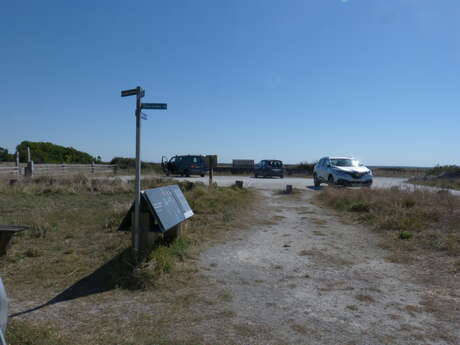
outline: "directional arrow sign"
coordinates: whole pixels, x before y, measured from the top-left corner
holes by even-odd
[[[129,96],[136,95],[138,91],[137,89],[129,89],[131,90],[127,90],[121,91],[121,96],[124,97]]]
[[[167,108],[167,104],[165,103],[142,103],[141,106],[142,109],[153,109],[166,110]]]

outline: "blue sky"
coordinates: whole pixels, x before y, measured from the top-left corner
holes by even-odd
[[[316,160],[325,155],[352,155],[369,164],[427,166],[438,164],[459,164],[460,102],[460,4],[457,0],[305,0],[291,1],[257,0],[109,1],[44,1],[2,1],[0,7],[0,120],[0,145],[11,150],[22,140],[47,141],[79,149],[109,160],[115,156],[134,156],[135,144],[134,98],[120,98],[120,91],[141,85],[146,91],[145,102],[168,102],[168,111],[147,111],[150,119],[142,122],[142,159],[157,162],[164,155],[195,153],[218,154],[219,160],[279,158],[289,163]]]

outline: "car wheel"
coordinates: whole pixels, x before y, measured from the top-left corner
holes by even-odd
[[[284,177],[284,175],[280,175],[280,178],[283,179]]]
[[[313,175],[314,185],[316,187],[320,187],[320,185],[321,183],[316,174]]]
[[[259,178],[257,177],[259,176],[256,172],[254,176],[255,178]]]
[[[200,174],[201,177],[204,177],[206,175],[204,174]]]
[[[169,178],[170,174],[170,172],[169,169],[166,173],[166,177],[167,175]]]
[[[184,170],[184,174],[186,177],[190,177],[190,173],[189,170],[185,169],[187,170]]]
[[[335,178],[331,175],[329,175],[328,180],[328,184],[332,186],[335,184],[334,179]]]

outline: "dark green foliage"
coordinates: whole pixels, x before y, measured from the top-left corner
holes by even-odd
[[[446,165],[442,166],[438,165],[428,170],[426,174],[428,176],[438,176],[447,173],[456,173],[460,174],[460,166],[454,165]]]
[[[363,201],[355,201],[353,202],[352,202],[349,208],[349,211],[354,212],[369,212],[370,210],[370,205]]]
[[[401,231],[399,235],[399,238],[404,240],[409,239],[414,235],[411,232],[407,231]]]
[[[305,170],[310,174],[314,173],[313,172],[313,169],[316,163],[317,162],[309,163],[305,161],[306,162],[301,162],[295,166],[295,169],[301,170]]]
[[[87,153],[75,149],[71,147],[65,147],[48,142],[38,142],[22,141],[17,147],[17,152],[18,150],[21,162],[27,161],[27,147],[30,147],[32,159],[35,163],[70,163],[89,164],[98,160]]]
[[[8,149],[1,147],[0,148],[0,162],[3,162],[14,161],[15,159],[14,155],[8,153]]]

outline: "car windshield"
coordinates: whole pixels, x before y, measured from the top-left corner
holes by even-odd
[[[282,162],[280,161],[269,161],[268,163],[271,167],[276,168],[281,168],[282,166]]]
[[[331,164],[332,166],[345,167],[356,167],[360,166],[360,162],[358,160],[350,159],[330,159]]]

